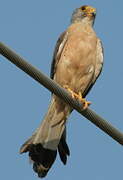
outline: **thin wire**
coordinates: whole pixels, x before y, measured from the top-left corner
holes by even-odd
[[[26,73],[34,79],[41,84],[46,88],[50,90],[51,92],[55,94],[62,99],[71,106],[75,109],[82,115],[87,118],[87,119],[98,127],[115,140],[122,145],[123,145],[123,133],[121,132],[113,126],[108,122],[98,115],[92,110],[89,108],[83,111],[82,108],[82,104],[76,100],[72,98],[68,92],[63,88],[61,87],[54,81],[45,75],[40,71],[36,68],[30,64],[25,60],[8,47],[1,42],[0,43],[0,54],[7,58],[10,61]]]

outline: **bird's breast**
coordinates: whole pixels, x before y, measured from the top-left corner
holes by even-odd
[[[73,32],[73,33],[69,35],[67,42],[64,47],[63,52],[62,52],[60,60],[63,65],[69,68],[74,65],[74,69],[76,67],[80,67],[82,65],[86,63],[86,64],[95,60],[95,53],[94,53],[96,49],[96,37],[91,34],[89,34],[83,31],[79,31],[77,32]]]
[[[96,37],[94,32],[88,33],[86,31],[78,29],[76,30],[71,31],[69,32],[68,30],[68,38],[66,43],[61,54],[59,61],[58,65],[57,63],[56,80],[57,82],[62,85],[69,84],[74,81],[75,82],[87,73],[89,73],[91,67],[94,67],[96,56],[95,51],[96,53]]]

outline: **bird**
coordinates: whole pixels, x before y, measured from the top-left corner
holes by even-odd
[[[85,5],[75,9],[73,13],[71,18],[71,22],[67,29],[61,34],[56,43],[51,66],[51,72],[50,77],[69,92],[73,98],[83,101],[83,110],[87,108],[91,103],[85,99],[86,96],[94,85],[102,70],[104,56],[102,43],[96,34],[93,28],[94,23],[96,15],[96,8],[88,5]],[[66,141],[66,128],[67,120],[69,116],[73,110],[73,108],[58,97],[52,93],[51,101],[47,112],[39,127],[27,141],[22,145],[20,149],[20,153],[28,152],[29,157],[33,164],[33,170],[39,175],[37,176],[41,178],[45,177],[53,164],[55,160],[58,152],[63,165],[67,163],[67,158],[70,154],[70,151]]]

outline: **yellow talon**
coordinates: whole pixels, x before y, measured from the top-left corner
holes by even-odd
[[[75,92],[75,97],[81,102],[83,103],[83,108],[84,110],[88,108],[88,107],[91,103],[91,102],[86,100],[86,99],[82,97],[82,93],[80,91],[77,95]]]
[[[82,97],[82,93],[80,91],[78,94],[76,93],[72,90],[66,85],[63,87],[68,90],[70,93],[72,97],[72,98],[76,98],[78,100],[83,103],[83,110],[87,109],[88,107],[88,106],[92,103],[86,100],[86,99]]]
[[[67,86],[69,85],[65,85],[64,88],[68,90],[68,93],[69,91],[73,99],[74,97],[75,99],[75,93]]]

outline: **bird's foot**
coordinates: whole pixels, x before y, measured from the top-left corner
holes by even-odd
[[[63,87],[68,90],[69,93],[70,91],[71,96],[73,97],[71,98],[76,98],[78,100],[83,103],[83,110],[87,109],[88,107],[91,103],[91,102],[86,100],[86,99],[82,97],[82,93],[80,91],[78,94],[76,93],[72,90],[66,85]]]
[[[71,94],[72,98],[75,98],[76,97],[76,93],[72,90],[70,89],[68,85],[65,85],[64,88]]]
[[[82,93],[80,92],[77,94],[76,92],[75,95],[76,99],[83,103],[83,110],[87,109],[88,107],[91,103],[91,102],[86,100],[86,99],[82,97]]]

